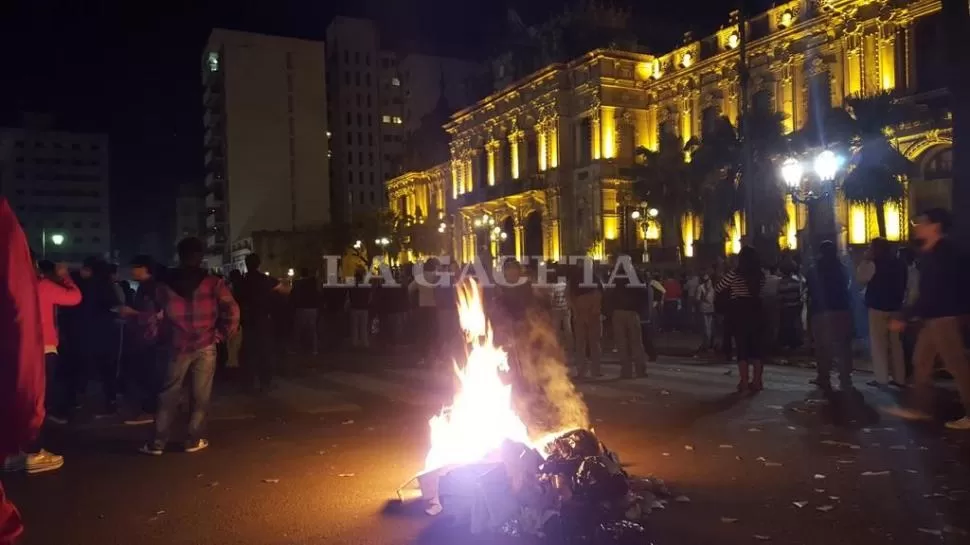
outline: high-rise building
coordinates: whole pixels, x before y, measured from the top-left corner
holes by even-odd
[[[338,221],[354,221],[387,206],[387,202],[383,187],[384,182],[402,172],[408,135],[419,127],[421,119],[435,109],[442,87],[450,107],[457,109],[472,103],[477,98],[474,87],[466,85],[473,75],[479,75],[484,68],[481,64],[457,59],[409,53],[399,53],[382,46],[376,23],[368,20],[337,16],[327,29],[328,73],[327,78],[333,155],[331,163],[334,215]]]
[[[111,248],[109,192],[109,140],[106,134],[69,132],[54,130],[52,116],[32,114],[25,116],[24,126],[17,128],[0,128],[0,193],[9,200],[27,235],[31,246],[38,256],[57,261],[78,262],[89,256],[109,257]]]
[[[320,42],[221,29],[213,29],[202,57],[202,79],[204,87],[206,240],[208,248],[208,266],[218,268],[241,259],[252,247],[252,233],[259,231],[301,231],[320,227],[330,220],[330,179],[324,43]]]
[[[187,237],[197,237],[202,236],[204,229],[204,219],[206,215],[206,209],[201,190],[196,184],[180,184],[175,200],[174,218],[175,222],[175,242]]]

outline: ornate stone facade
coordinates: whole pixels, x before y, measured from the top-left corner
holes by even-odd
[[[704,125],[723,115],[737,124],[739,109],[739,30],[736,21],[700,41],[687,37],[679,48],[657,56],[599,48],[567,63],[553,64],[452,115],[445,128],[451,136],[451,157],[445,186],[449,213],[454,214],[455,253],[466,261],[489,244],[487,230],[501,230],[507,238],[491,242],[491,252],[559,258],[563,255],[590,254],[602,258],[623,240],[643,235],[631,225],[625,212],[633,200],[630,170],[637,146],[657,150],[661,130],[673,131],[684,143],[701,135]],[[802,129],[812,110],[841,104],[845,96],[895,89],[915,90],[914,23],[940,11],[940,0],[796,0],[779,5],[747,21],[750,100],[783,113],[786,132]],[[916,126],[904,128],[895,138],[902,151],[919,165],[949,148],[947,128]],[[837,221],[843,226],[848,243],[866,242],[875,226],[873,211],[843,202],[836,207]],[[887,208],[892,239],[905,237],[908,205]],[[783,244],[795,245],[794,233],[803,221],[799,207],[790,204],[791,227],[782,238]],[[691,255],[691,245],[700,233],[697,218],[685,218],[685,255]],[[392,204],[399,188],[407,185],[408,174],[388,182]],[[729,227],[728,249],[737,248],[737,227]],[[481,217],[491,217],[496,227],[481,228]],[[910,194],[919,193],[921,179],[909,183]]]

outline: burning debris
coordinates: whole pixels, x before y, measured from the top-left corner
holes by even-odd
[[[510,359],[504,349],[492,343],[492,332],[482,306],[480,289],[472,282],[459,292],[459,316],[469,348],[465,364],[455,366],[459,384],[452,404],[430,420],[431,444],[423,472],[397,492],[403,501],[408,485],[416,484],[427,503],[426,514],[448,516],[455,524],[467,527],[472,534],[495,533],[510,536],[533,535],[561,542],[626,544],[644,542],[647,533],[641,522],[652,510],[665,508],[672,496],[662,481],[652,478],[634,479],[624,471],[616,454],[606,448],[589,428],[585,405],[568,381],[562,359],[541,348],[542,332],[529,334],[532,353],[523,358],[521,352],[510,370]],[[523,397],[540,392],[545,403],[556,410],[543,412],[543,419],[523,408]],[[512,388],[508,374],[526,383],[526,394]],[[562,430],[536,439],[535,428]],[[531,427],[521,420],[520,412],[530,418]]]

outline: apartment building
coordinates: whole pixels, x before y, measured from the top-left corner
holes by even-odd
[[[259,231],[302,231],[321,227],[330,221],[330,176],[324,43],[320,42],[222,29],[213,29],[202,56],[202,71],[205,136],[205,227],[209,267],[226,268],[252,250],[252,233]]]
[[[464,107],[478,98],[466,83],[471,74],[480,74],[484,65],[458,59],[394,51],[382,45],[377,24],[368,20],[337,16],[327,29],[328,72],[327,79],[333,155],[331,164],[334,218],[343,221],[360,221],[388,205],[383,183],[402,172],[408,137],[419,127],[422,118],[431,113],[439,101],[440,89],[445,89],[447,101],[453,109]]]
[[[0,195],[6,196],[22,224],[32,248],[39,256],[56,261],[79,262],[89,256],[109,257],[111,249],[109,183],[109,140],[107,134],[70,132],[55,130],[52,116],[31,114],[26,116],[22,128],[0,128]]]

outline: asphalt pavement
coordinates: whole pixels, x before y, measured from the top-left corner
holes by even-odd
[[[395,491],[421,468],[428,446],[428,419],[450,400],[453,378],[446,372],[374,364],[363,354],[351,358],[344,370],[316,371],[281,380],[276,390],[261,399],[238,394],[231,386],[220,387],[210,427],[211,448],[198,453],[169,452],[155,459],[134,452],[149,430],[110,421],[88,421],[47,433],[47,447],[66,456],[64,468],[46,475],[4,475],[3,482],[29,526],[24,545],[195,544],[449,544],[471,541],[447,526],[447,521],[395,503]],[[733,394],[736,378],[729,367],[668,358],[650,366],[648,378],[620,381],[615,366],[606,366],[607,377],[580,385],[596,433],[622,460],[631,474],[657,476],[690,502],[673,502],[647,519],[655,544],[841,543],[870,544],[970,543],[970,433],[946,431],[935,425],[916,426],[883,416],[878,407],[892,403],[891,394],[864,386],[867,376],[858,377],[859,394],[818,401],[809,399],[811,371],[781,366],[767,370],[765,391],[753,397]]]

